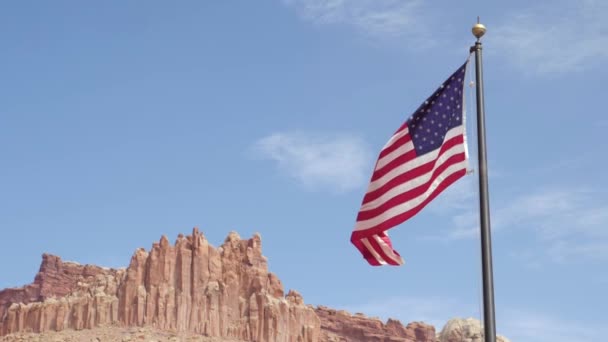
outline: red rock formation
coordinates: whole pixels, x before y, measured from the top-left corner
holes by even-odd
[[[56,256],[44,255],[40,270],[33,283],[22,288],[0,291],[0,335],[18,332],[40,332],[53,330],[90,328],[102,325],[147,326],[165,330],[194,332],[206,335],[256,341],[318,341],[320,332],[320,322],[312,307],[305,306],[300,295],[292,290],[285,298],[281,281],[273,274],[268,272],[267,261],[262,254],[259,234],[248,240],[241,240],[236,233],[231,233],[218,250],[210,245],[201,233],[195,228],[191,236],[179,236],[173,247],[164,235],[159,242],[154,244],[150,252],[140,249],[135,252],[127,270],[115,270],[64,262]]]
[[[342,341],[355,342],[435,342],[435,329],[433,326],[418,322],[410,323],[405,327],[397,320],[389,319],[386,324],[378,319],[365,317],[362,313],[353,315],[343,310],[336,310],[321,306],[315,310],[321,321],[321,341],[342,342]]]
[[[260,235],[254,235],[250,240],[241,240],[236,233],[230,233],[220,248],[214,248],[195,228],[190,236],[179,235],[174,246],[164,236],[147,251],[141,248],[135,251],[127,268],[118,270],[61,261],[59,257],[45,254],[39,271],[33,283],[23,287],[0,291],[0,336],[15,333],[37,333],[70,329],[78,330],[99,327],[148,327],[165,331],[191,333],[217,337],[260,342],[310,342],[317,341],[340,342],[435,342],[435,328],[427,324],[415,322],[404,326],[398,321],[389,319],[386,324],[377,319],[321,307],[315,309],[305,305],[302,296],[292,289],[285,296],[282,283],[277,276],[268,272],[267,259],[262,255]]]
[[[117,290],[116,279],[120,278],[122,271],[107,269],[90,265],[84,266],[71,262],[62,262],[59,257],[44,253],[40,269],[35,278],[34,283],[23,287],[0,291],[0,335],[21,331],[36,332],[69,328],[79,329],[113,321],[116,316],[117,308],[111,294]]]

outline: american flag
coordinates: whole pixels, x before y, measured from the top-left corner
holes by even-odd
[[[394,249],[386,231],[414,216],[447,187],[467,173],[467,155],[463,101],[463,91],[467,61],[442,84],[407,120],[395,133],[381,150],[372,175],[371,180],[359,211],[356,224],[351,236],[351,241],[371,265],[401,265],[405,262]]]

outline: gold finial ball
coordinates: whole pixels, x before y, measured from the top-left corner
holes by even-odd
[[[474,25],[472,29],[472,32],[475,37],[479,39],[480,38],[486,33],[486,27],[483,25],[479,23],[478,23]]]

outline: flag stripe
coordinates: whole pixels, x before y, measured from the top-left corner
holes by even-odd
[[[450,175],[442,181],[438,187],[425,199],[415,207],[410,210],[395,216],[393,216],[377,225],[369,228],[359,228],[352,232],[351,240],[356,239],[378,233],[378,232],[382,232],[395,226],[407,220],[416,214],[421,210],[438,195],[444,190],[457,180],[466,174],[466,170],[464,169]]]
[[[372,236],[352,241],[370,264],[376,266],[388,264],[393,265],[402,265],[404,262],[400,255],[393,250],[387,235],[379,236],[377,233]]]
[[[409,134],[403,137],[403,141],[401,141],[391,146],[396,148],[391,148],[392,151],[382,158],[378,160],[375,170],[377,171],[380,170],[388,164],[401,156],[409,153],[414,151],[414,146]]]
[[[374,235],[367,239],[374,250],[384,261],[385,262],[390,265],[399,265],[398,261],[394,260],[388,255],[387,254],[381,245],[387,245],[376,235]]]
[[[397,132],[382,149],[379,156],[379,160],[384,158],[398,148],[409,141],[411,141],[411,138],[409,134],[409,130],[406,125],[406,127]]]
[[[369,261],[373,266],[375,262],[376,265],[382,265],[386,264],[386,261],[378,255],[378,254],[371,245],[367,237],[360,240],[360,241],[362,245],[363,246],[355,244],[363,254],[365,259]]]
[[[464,146],[460,144],[447,150],[435,161],[430,162],[394,179],[386,186],[370,194],[364,198],[363,204],[360,210],[364,211],[376,208],[383,203],[394,196],[399,193],[408,191],[421,185],[427,184],[437,172],[436,170],[450,162],[454,156],[461,155],[463,159],[466,158]]]
[[[357,218],[358,221],[366,221],[383,214],[389,210],[397,206],[405,206],[410,201],[414,200],[428,191],[438,179],[442,180],[451,174],[458,171],[464,167],[460,164],[465,161],[465,154],[462,152],[451,157],[439,167],[435,169],[431,172],[419,178],[427,178],[426,182],[417,186],[411,182],[403,184],[402,187],[410,190],[402,190],[398,187],[392,190],[390,196],[381,199],[377,206],[369,209],[361,210]]]
[[[393,132],[393,136],[389,139],[388,140],[380,152],[380,157],[382,157],[382,150],[386,149],[391,145],[398,139],[408,132],[407,122],[405,122],[394,134]]]
[[[422,164],[425,164],[437,158],[440,150],[438,149],[411,160],[405,159],[399,159],[403,164],[398,167],[391,169],[385,168],[382,170],[376,171],[372,176],[372,180],[367,191],[368,193],[377,189],[382,186],[395,177],[405,172]],[[457,126],[448,131],[444,139],[444,144],[450,141],[451,139],[464,133],[464,126]]]
[[[401,257],[393,248],[389,238],[386,232],[381,232],[381,236],[378,234],[374,234],[373,237],[377,242],[380,247],[384,253],[389,259],[384,258],[389,264],[394,265],[400,265],[404,263],[403,259]]]
[[[451,166],[443,173],[433,180],[432,184],[421,194],[404,203],[400,203],[394,206],[380,215],[367,219],[358,220],[355,227],[355,230],[360,230],[371,229],[381,224],[385,220],[394,216],[400,215],[405,212],[415,209],[419,205],[424,202],[425,198],[429,197],[433,193],[441,186],[442,182],[453,174],[457,174],[461,171],[465,171],[466,161],[463,161]]]
[[[390,171],[393,177],[384,184],[373,190],[368,190],[368,193],[364,196],[363,203],[364,205],[380,197],[392,188],[418,177],[431,171],[440,157],[447,158],[458,151],[457,147],[463,144],[464,140],[464,136],[459,136],[451,139],[447,142],[434,154],[436,157],[428,161],[425,159],[419,158],[405,166],[395,168],[395,170],[402,171],[400,174]],[[426,163],[421,163],[426,160]]]

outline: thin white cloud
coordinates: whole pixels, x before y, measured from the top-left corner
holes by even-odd
[[[509,310],[503,315],[499,315],[497,318],[498,327],[502,329],[510,340],[515,341],[538,342],[592,342],[603,341],[608,332],[605,327],[595,326],[594,325],[573,320],[566,320],[542,313]]]
[[[258,140],[253,147],[253,151],[260,157],[275,161],[280,169],[306,187],[313,189],[328,189],[341,192],[351,190],[363,185],[369,180],[370,154],[367,145],[359,138],[349,135],[327,135],[296,133],[276,133]]]
[[[379,38],[386,37],[407,37],[422,41],[430,38],[420,27],[419,23],[424,20],[422,8],[423,1],[418,0],[283,0],[284,3],[296,9],[304,19],[319,24],[339,24],[351,26],[365,34]]]
[[[543,248],[544,255],[524,253],[526,259],[532,267],[538,267],[539,258],[543,259],[548,258],[555,262],[564,262],[584,260],[608,260],[608,204],[602,202],[597,193],[581,190],[547,190],[533,192],[510,199],[507,205],[496,205],[496,209],[492,210],[492,229],[494,233],[508,232],[516,230],[520,233],[531,234]],[[478,237],[479,225],[477,209],[458,212],[452,216],[453,227],[436,238],[448,241],[453,240]]]
[[[534,7],[526,9],[519,9],[516,13],[506,16],[503,24],[488,31],[488,44],[492,44],[494,48],[522,69],[542,73],[558,73],[582,70],[594,65],[603,65],[608,58],[608,36],[606,32],[608,28],[608,3],[604,1],[587,0],[577,1],[561,1],[534,3]]]
[[[549,255],[555,262],[566,263],[572,260],[583,258],[589,260],[603,261],[608,260],[608,240],[592,241],[586,241],[580,242],[563,239],[554,242],[548,250]]]
[[[574,1],[562,0],[552,1],[544,0],[526,5],[502,16],[501,24],[489,26],[486,41],[490,51],[495,51],[523,70],[539,73],[562,73],[583,70],[594,65],[603,65],[608,58],[608,37],[605,33],[608,29],[608,1],[586,0]],[[427,27],[445,26],[445,20],[437,16],[435,11],[430,11],[429,3],[419,0],[281,0],[284,4],[294,9],[306,20],[318,25],[342,25],[352,27],[365,35],[378,39],[395,37],[415,43],[418,48],[437,44],[437,36],[431,34]],[[442,46],[451,45],[454,37],[439,38]],[[452,47],[460,52],[461,46]]]

